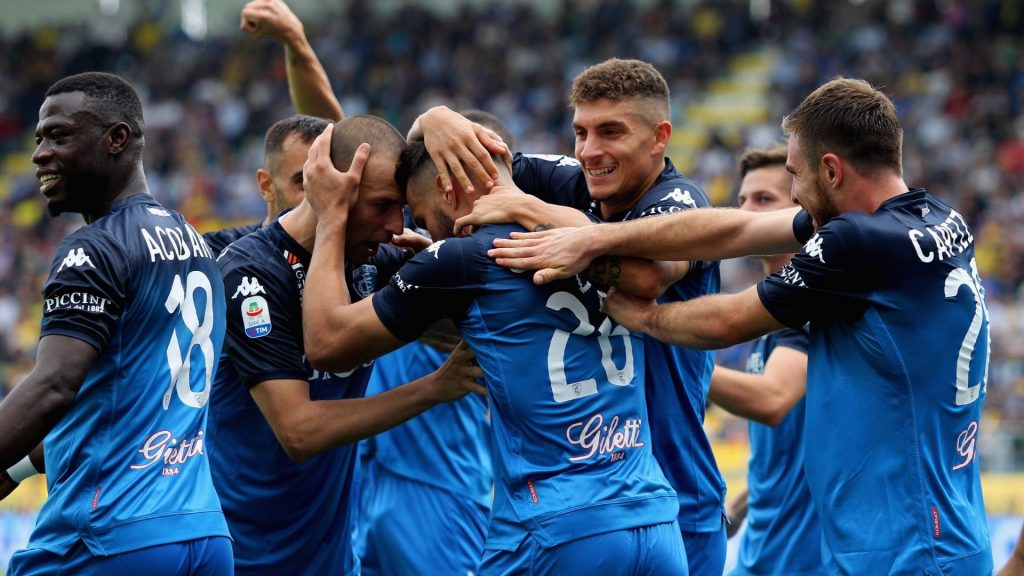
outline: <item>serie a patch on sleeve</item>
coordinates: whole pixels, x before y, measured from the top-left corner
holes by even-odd
[[[252,339],[263,337],[271,333],[272,325],[267,303],[265,299],[261,296],[252,296],[242,300],[241,309],[244,329],[247,336]]]

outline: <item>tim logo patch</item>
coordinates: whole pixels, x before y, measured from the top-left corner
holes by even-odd
[[[253,339],[262,337],[267,335],[271,332],[272,326],[266,300],[260,296],[252,296],[242,301],[241,309],[244,329],[247,336]]]

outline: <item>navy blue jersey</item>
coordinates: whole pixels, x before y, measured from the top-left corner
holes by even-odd
[[[311,400],[363,397],[370,371],[368,365],[341,374],[313,370],[305,359],[301,321],[302,286],[311,255],[275,222],[231,244],[218,260],[227,304],[227,333],[222,361],[225,368],[219,373],[212,402],[210,430],[214,481],[220,494],[234,541],[236,571],[240,574],[350,574],[359,571],[351,543],[353,494],[352,481],[356,444],[335,448],[300,463],[293,462],[284,451],[248,390],[251,386],[274,379],[308,380]],[[357,300],[376,289],[376,261],[348,270],[352,299]],[[397,250],[382,246],[378,259],[389,271],[395,269],[401,257]]]
[[[702,429],[713,366],[713,352],[692,350],[666,344],[653,338],[645,338],[648,402],[654,453],[678,495],[680,506],[678,521],[682,530],[688,532],[721,531],[725,496],[725,483],[719,471],[708,438]],[[694,182],[678,173],[667,158],[664,170],[655,183],[629,211],[612,217],[611,221],[630,220],[711,205],[704,191]],[[586,181],[578,162],[566,157],[522,155],[519,162],[533,165],[533,169],[522,168],[516,172],[516,184],[527,192],[544,198],[544,190],[573,190],[586,192]],[[659,299],[660,303],[680,301],[719,292],[719,267],[717,262],[693,262],[689,273],[667,289]],[[600,216],[599,206],[593,204],[590,209],[592,214]]]
[[[731,573],[735,575],[780,576],[809,576],[823,573],[820,551],[821,532],[804,474],[804,432],[805,399],[800,399],[776,427],[750,421],[749,428],[751,454],[748,467],[749,507],[746,530],[740,544],[737,568]],[[761,375],[770,356],[777,347],[788,348],[807,354],[808,337],[805,329],[786,329],[763,336],[754,343],[748,357],[746,372]]]
[[[196,538],[229,535],[211,479],[206,426],[208,398],[225,329],[223,287],[211,252],[199,234],[178,213],[165,209],[150,194],[138,194],[116,201],[108,214],[70,234],[60,245],[45,286],[41,334],[74,337],[94,346],[99,354],[89,370],[72,407],[44,439],[49,498],[44,503],[28,546],[63,555],[80,539],[93,554],[107,555]]]
[[[829,569],[851,573],[919,573],[988,574],[993,567],[976,455],[989,354],[989,319],[975,261],[973,238],[962,216],[920,188],[885,201],[875,213],[847,212],[822,226],[787,267],[757,285],[763,305],[781,322],[794,328],[810,320],[805,463],[806,475],[822,526]]]
[[[458,324],[485,375],[491,406],[495,483],[493,508],[486,549],[515,550],[529,533],[545,548],[591,535],[675,520],[678,508],[675,495],[653,457],[643,395],[644,375],[642,338],[615,324],[600,312],[601,291],[580,276],[537,287],[528,274],[499,267],[486,253],[496,237],[506,237],[519,226],[484,226],[471,236],[440,241],[410,260],[372,300],[381,322],[398,338],[411,341],[439,318],[450,318]]]
[[[205,232],[203,236],[206,242],[215,255],[219,255],[228,245],[246,235],[260,229],[263,223],[259,222],[255,222],[247,225]]]

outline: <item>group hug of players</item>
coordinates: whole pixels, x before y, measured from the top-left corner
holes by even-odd
[[[138,95],[114,74],[86,73],[58,80],[43,97],[33,158],[49,213],[81,212],[87,224],[61,242],[46,283],[37,365],[0,405],[2,494],[32,473],[46,472],[49,492],[28,546],[12,558],[9,574],[585,574],[723,574],[727,533],[750,506],[736,574],[990,574],[993,567],[976,454],[988,363],[989,321],[969,227],[954,209],[901,179],[902,132],[891,100],[864,81],[840,78],[820,86],[782,121],[788,143],[742,155],[739,209],[713,209],[700,185],[677,172],[665,153],[672,132],[668,85],[657,70],[642,61],[611,59],[583,70],[570,90],[576,157],[513,153],[501,122],[480,111],[427,110],[404,136],[382,118],[344,115],[297,19],[280,0],[255,0],[243,10],[243,29],[283,40],[299,115],[279,121],[267,132],[265,162],[255,178],[269,210],[263,223],[203,235],[149,194],[142,165],[145,127]],[[707,397],[752,421],[749,492],[729,501],[702,425]],[[766,278],[743,293],[719,295],[718,259],[763,254]],[[712,349],[756,339],[745,373],[714,367]]]

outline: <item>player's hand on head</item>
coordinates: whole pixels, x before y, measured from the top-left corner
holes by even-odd
[[[456,401],[472,391],[486,396],[486,388],[475,380],[483,377],[483,370],[475,363],[475,355],[464,341],[458,344],[445,361],[433,374],[438,397],[442,401]]]
[[[240,29],[257,37],[264,38],[272,38],[285,42],[304,37],[304,29],[301,22],[283,0],[252,0],[245,5],[241,13]]]
[[[585,270],[590,264],[594,256],[587,251],[588,241],[586,236],[593,227],[569,227],[526,233],[513,232],[508,239],[495,239],[493,248],[488,251],[488,256],[495,259],[497,264],[508,268],[524,270],[537,270],[533,278],[535,284],[545,284],[559,279],[571,277]]]
[[[431,239],[408,228],[404,228],[402,233],[393,237],[390,243],[399,248],[412,250],[417,253],[429,247],[433,242]]]
[[[312,142],[303,170],[304,189],[307,200],[321,221],[343,218],[347,223],[347,215],[357,201],[362,172],[371,152],[370,144],[362,143],[357,149],[350,166],[346,172],[339,171],[334,167],[330,153],[334,124],[328,124],[327,128]]]
[[[497,184],[486,194],[475,200],[471,213],[461,217],[455,221],[453,233],[458,236],[469,234],[478,226],[485,224],[517,223],[518,208],[531,201],[538,201],[535,197],[527,195],[513,185]]]
[[[602,306],[602,311],[616,322],[633,332],[646,332],[651,317],[657,305],[656,301],[652,299],[643,299],[624,291],[611,288]]]
[[[490,153],[508,154],[508,147],[494,131],[473,122],[446,107],[440,106],[431,109],[419,117],[418,122],[424,138],[424,144],[437,169],[445,190],[453,190],[452,175],[467,192],[483,193],[487,190],[476,190],[470,177],[470,173],[480,182],[489,188],[497,181],[499,174]]]

